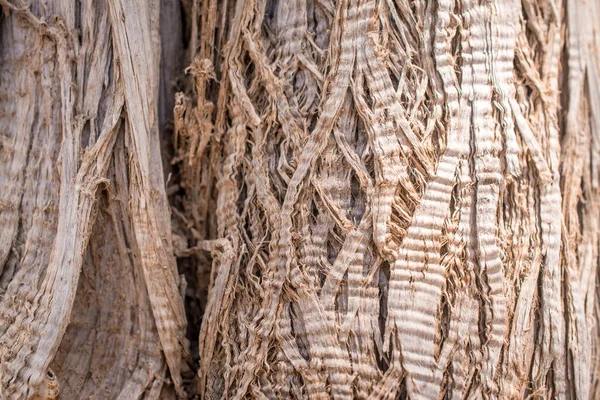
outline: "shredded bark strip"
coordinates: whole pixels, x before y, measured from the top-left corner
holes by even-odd
[[[517,399],[591,399],[600,397],[600,298],[597,286],[600,252],[600,2],[589,0],[0,0],[0,271],[0,399]]]

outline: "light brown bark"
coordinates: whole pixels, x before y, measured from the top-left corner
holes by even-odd
[[[583,399],[599,397],[598,315],[600,115],[598,4],[594,1],[554,0],[181,0],[41,1],[0,0],[0,213],[0,398],[121,398],[246,398],[387,399],[538,398]]]
[[[157,116],[159,77],[159,2],[78,2],[62,1],[23,3],[3,1],[1,69],[2,103],[2,167],[1,172],[2,198],[0,260],[2,288],[0,296],[0,394],[7,399],[31,398],[53,368],[63,398],[158,398],[168,370],[176,391],[184,397],[180,374],[185,318],[180,292],[180,280],[171,248],[170,220],[162,173]]]

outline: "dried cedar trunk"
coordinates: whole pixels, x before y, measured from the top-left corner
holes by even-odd
[[[194,0],[170,1],[33,1],[31,5],[0,0],[5,14],[0,21],[0,158],[0,197],[0,398],[54,397],[58,383],[62,398],[303,398],[565,398],[598,397],[598,308],[600,105],[598,58],[600,5],[593,1],[553,0],[436,1],[370,0]],[[181,92],[173,96],[171,82],[186,64]],[[172,146],[159,138],[172,135]],[[190,382],[190,367],[199,371]]]

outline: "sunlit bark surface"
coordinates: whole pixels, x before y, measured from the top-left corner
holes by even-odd
[[[593,0],[94,0],[0,0],[4,13],[0,18],[0,399],[105,399],[222,398],[397,399],[529,398],[590,399],[600,396],[598,265],[600,232],[600,4]]]

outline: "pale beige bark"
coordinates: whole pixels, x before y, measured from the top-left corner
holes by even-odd
[[[600,95],[598,62],[600,6],[594,0],[181,0],[41,1],[0,0],[4,13],[0,25],[0,398],[121,398],[241,398],[392,399],[533,398],[588,399],[599,397],[598,269],[600,230]],[[174,80],[179,77],[181,92],[174,94]]]
[[[30,398],[40,386],[47,386],[50,366],[54,372],[63,398],[158,398],[168,373],[175,390],[184,396],[180,375],[185,319],[180,293],[180,280],[171,248],[170,220],[164,187],[158,138],[159,28],[159,1],[35,1],[31,4],[2,0],[0,4],[5,13],[1,21],[1,133],[2,137],[0,180],[2,189],[0,325],[0,397],[8,399]]]

